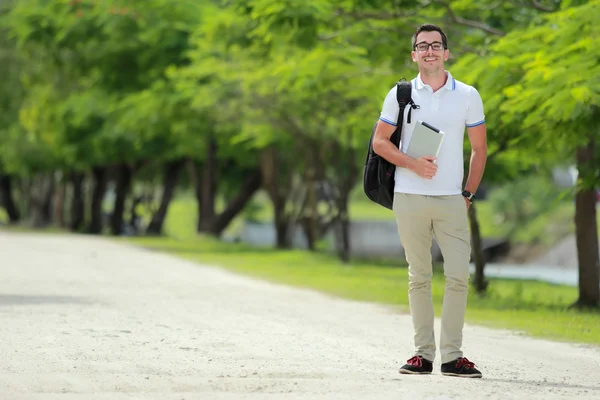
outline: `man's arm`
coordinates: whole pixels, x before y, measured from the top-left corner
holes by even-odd
[[[403,153],[389,140],[396,129],[396,126],[391,125],[383,121],[379,120],[375,131],[372,146],[375,153],[389,162],[399,167],[411,169],[416,160],[409,156]]]
[[[433,163],[436,157],[423,157],[416,159],[409,156],[403,153],[392,143],[390,139],[396,128],[396,127],[380,120],[377,124],[373,139],[373,151],[381,157],[385,159],[389,162],[399,167],[406,168],[414,172],[419,176],[426,179],[432,179],[435,175],[437,171],[437,165]]]
[[[487,159],[487,142],[486,125],[484,123],[476,126],[467,128],[468,132],[468,136],[471,144],[471,156],[468,177],[464,189],[474,194],[477,191],[483,175]]]

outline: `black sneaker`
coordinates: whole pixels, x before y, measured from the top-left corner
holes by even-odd
[[[433,369],[432,362],[425,359],[420,356],[415,356],[407,360],[407,363],[398,371],[402,374],[431,374]]]
[[[441,369],[442,375],[462,377],[471,378],[482,378],[482,373],[475,368],[475,364],[466,358],[462,357],[447,363],[442,364]]]

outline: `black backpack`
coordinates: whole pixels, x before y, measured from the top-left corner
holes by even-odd
[[[395,164],[394,165],[378,155],[373,151],[372,144],[375,131],[378,121],[374,126],[372,132],[365,164],[364,168],[363,183],[364,192],[370,200],[389,209],[393,208]],[[411,83],[402,78],[397,84],[397,99],[399,107],[399,111],[396,129],[389,140],[398,148],[400,141],[405,107],[410,104],[411,108],[407,117],[407,122],[411,123],[411,114],[412,108],[420,108],[412,102],[411,91],[412,87]]]

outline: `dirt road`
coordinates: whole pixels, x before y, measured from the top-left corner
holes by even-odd
[[[407,376],[398,374],[398,369],[411,354],[411,318],[381,306],[341,300],[306,290],[300,290],[243,278],[218,269],[92,237],[51,236],[0,233],[0,399],[95,399],[109,400],[132,399],[362,399],[508,399],[600,398],[600,351],[595,348],[525,338],[513,333],[466,326],[464,353],[483,371],[484,379],[466,379],[441,376],[437,359],[433,376]]]

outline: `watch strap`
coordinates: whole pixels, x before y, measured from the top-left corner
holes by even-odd
[[[467,190],[463,190],[462,193],[462,195],[470,201],[473,202],[475,198],[475,194],[468,191]]]

